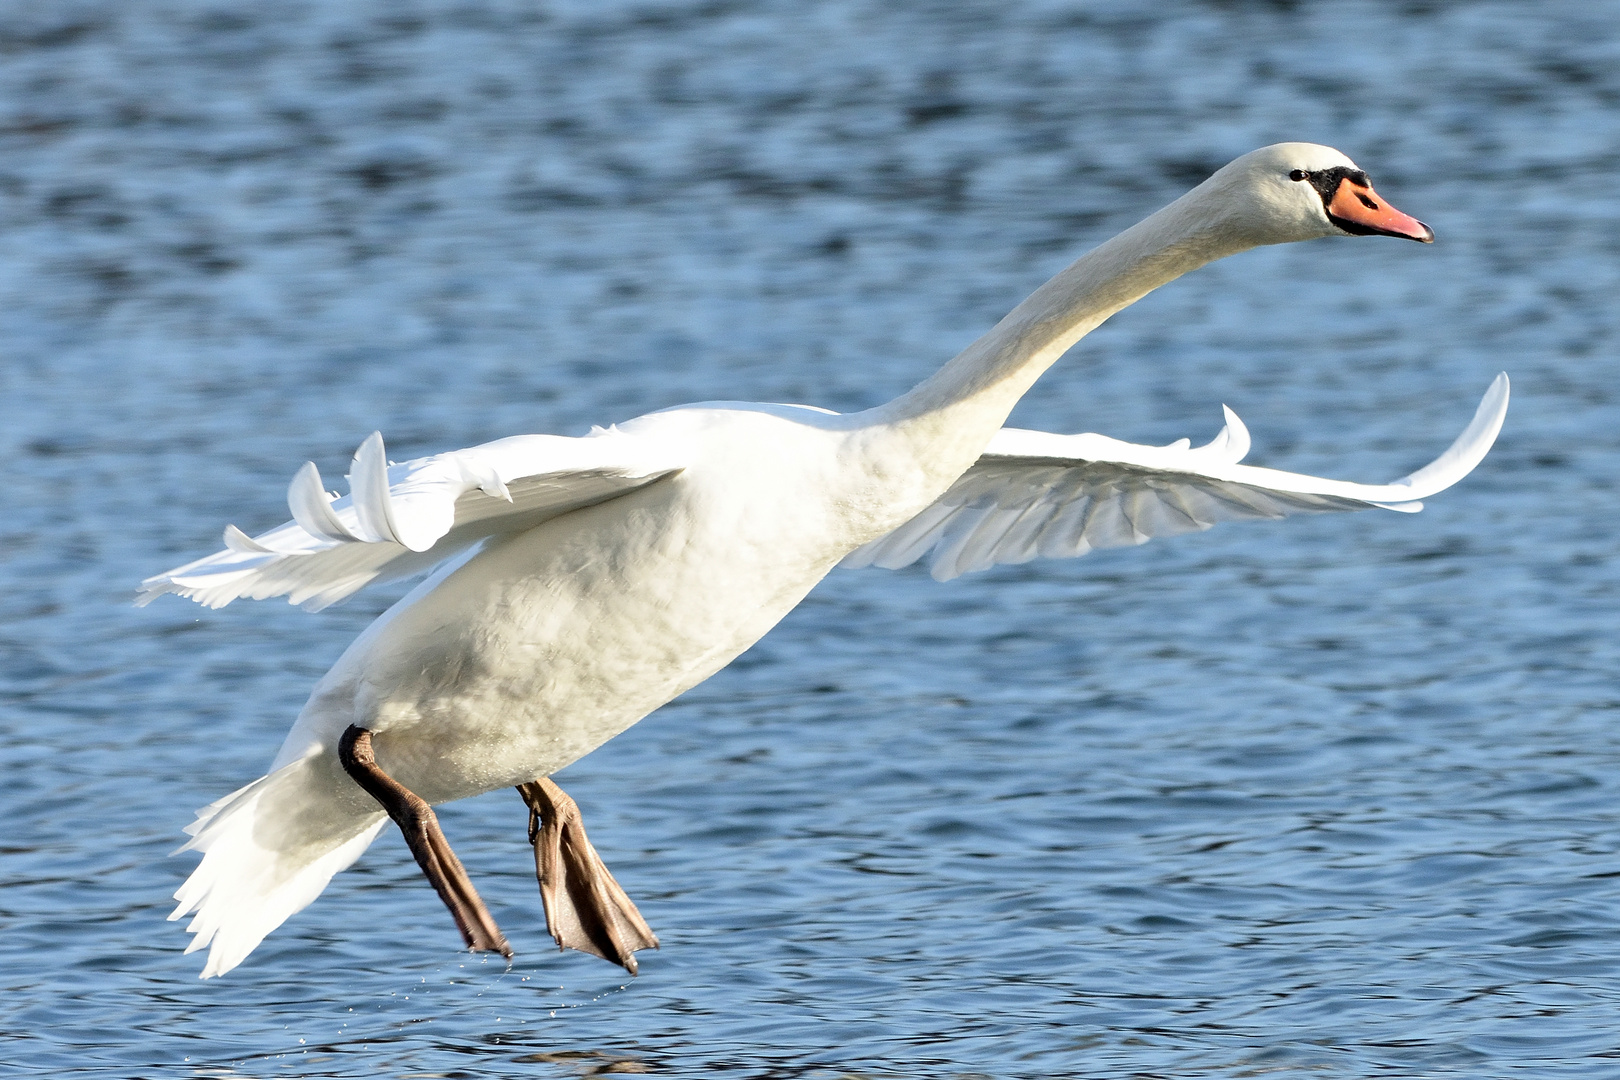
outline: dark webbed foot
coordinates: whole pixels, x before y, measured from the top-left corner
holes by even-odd
[[[537,875],[549,930],[561,949],[573,948],[622,965],[633,975],[639,969],[633,954],[636,950],[658,947],[658,941],[624,890],[614,879],[587,838],[576,803],[553,782],[545,778],[517,787],[530,809],[530,841],[534,845]]]
[[[383,807],[401,830],[410,849],[423,872],[453,916],[468,948],[474,951],[494,951],[509,959],[514,953],[488,911],[444,835],[431,806],[377,767],[371,744],[371,731],[351,725],[339,741],[339,759],[348,775]]]

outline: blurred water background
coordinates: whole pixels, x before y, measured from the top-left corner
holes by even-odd
[[[1066,3],[1037,0],[354,0],[257,5],[206,0],[0,4],[0,926],[0,1071],[55,1077],[572,1077],[615,1073],[755,1077],[1612,1077],[1620,1074],[1620,695],[1616,686],[1616,303],[1620,282],[1620,5],[1612,0]],[[1251,423],[1258,463],[1377,483],[1403,474],[1447,444],[1499,368],[1516,380],[1501,444],[1475,475],[1414,518],[1381,513],[1262,523],[935,584],[921,572],[840,572],[734,666],[563,773],[605,857],[663,939],[637,977],[549,946],[515,793],[447,806],[444,826],[519,953],[514,965],[468,956],[394,831],[230,976],[203,984],[168,899],[192,861],[165,858],[195,809],[261,773],[314,680],[399,588],[312,616],[280,603],[130,607],[135,582],[213,548],[226,521],[254,532],[283,520],[285,482],[307,456],[332,478],[374,427],[400,459],[523,432],[571,433],[683,401],[743,397],[858,410],[902,391],[952,355],[1058,268],[1251,148],[1287,138],[1335,144],[1441,238],[1431,249],[1392,240],[1327,241],[1248,253],[1174,283],[1095,333],[1033,389],[1014,422],[1154,442],[1213,435],[1223,400]]]

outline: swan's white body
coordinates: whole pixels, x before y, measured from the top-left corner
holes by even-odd
[[[1094,435],[1060,436],[1000,429],[1009,410],[1044,368],[1108,315],[1191,268],[1251,246],[1339,233],[1285,173],[1349,164],[1336,150],[1288,143],[1240,158],[1192,193],[1073,264],[936,375],[891,404],[850,416],[802,406],[710,403],[656,412],[580,439],[529,435],[389,467],[376,435],[356,455],[349,497],[332,501],[308,465],[289,491],[295,521],[252,540],[227,529],[227,550],[143,583],[143,600],[174,591],[217,607],[236,597],[282,595],[316,608],[379,578],[438,569],[362,634],[318,684],[266,776],[203,810],[190,830],[205,859],[179,892],[176,917],[194,911],[192,949],[212,945],[204,977],[228,971],[363,851],[386,820],[380,807],[343,773],[333,748],[351,723],[372,730],[378,765],[435,804],[525,782],[561,769],[724,666],[776,624],[837,564],[899,566],[932,555],[935,576],[1044,555],[1071,555],[1236,518],[1383,505],[1405,510],[1468,473],[1493,442],[1507,398],[1500,378],[1462,438],[1436,463],[1391,486],[1354,485],[1238,465],[1249,441],[1236,416],[1209,446],[1139,447]]]

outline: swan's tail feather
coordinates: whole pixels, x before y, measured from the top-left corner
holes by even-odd
[[[365,851],[387,820],[381,813],[355,815],[333,805],[329,814],[319,813],[330,797],[323,798],[315,759],[307,758],[290,764],[199,810],[195,821],[184,830],[193,838],[179,850],[200,850],[204,858],[174,896],[179,903],[169,920],[193,915],[187,929],[194,937],[185,952],[210,948],[202,979],[223,974],[240,964],[269,933],[316,898],[335,874],[349,866]]]

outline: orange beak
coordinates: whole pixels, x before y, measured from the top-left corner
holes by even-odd
[[[1342,180],[1327,207],[1329,218],[1334,224],[1348,232],[1360,235],[1385,235],[1405,238],[1424,243],[1433,243],[1433,231],[1424,223],[1399,211],[1376,195],[1370,184],[1356,182],[1347,176]]]

